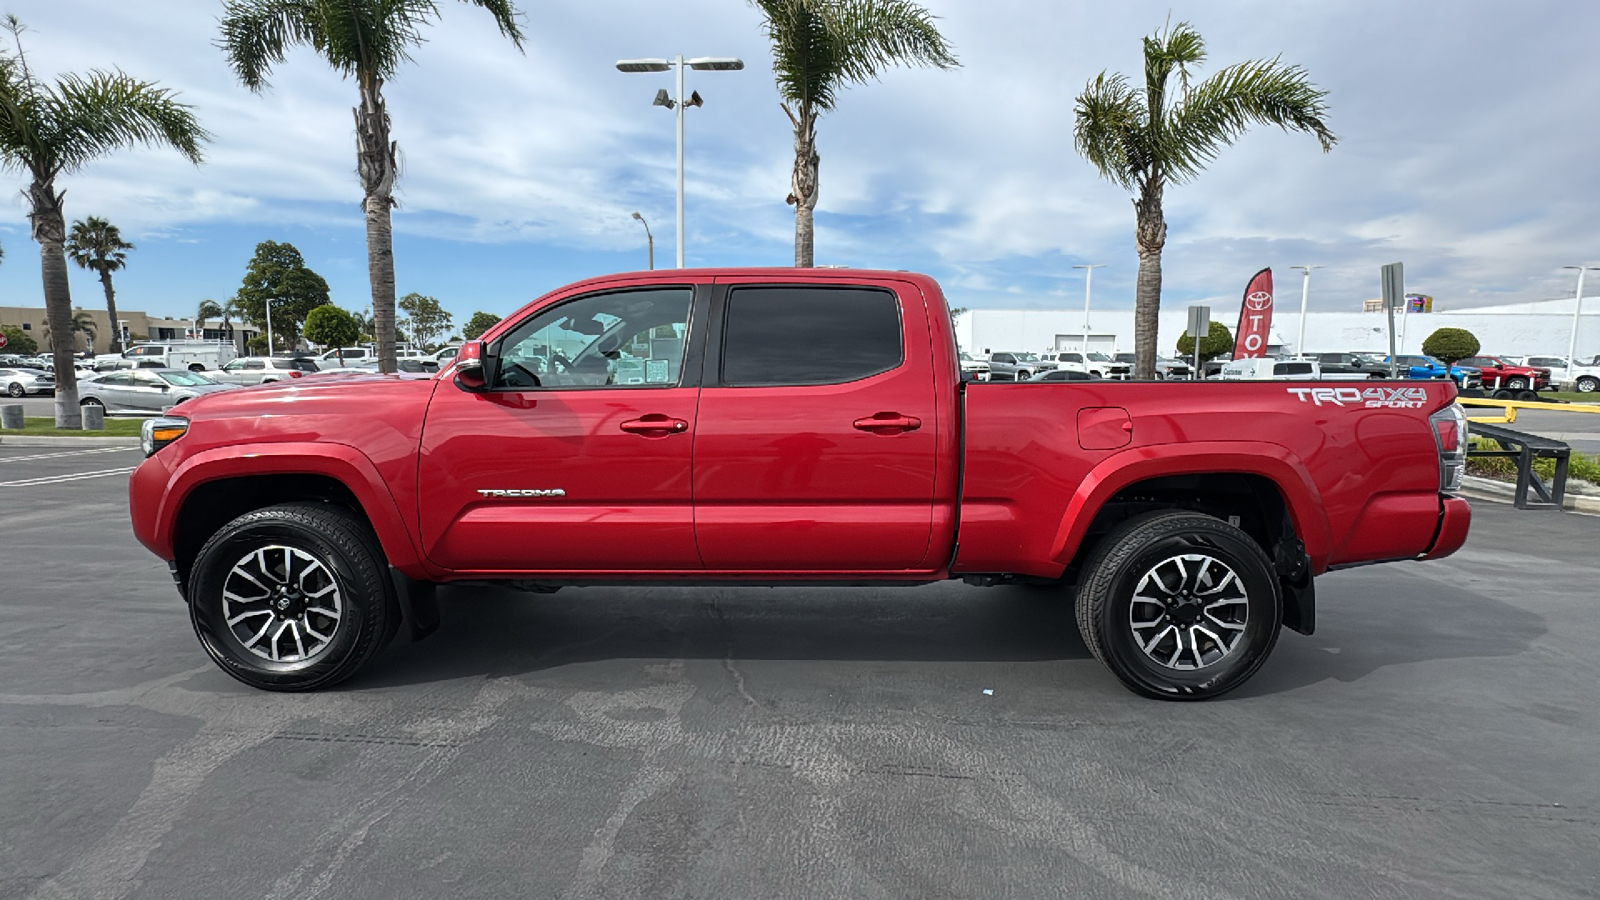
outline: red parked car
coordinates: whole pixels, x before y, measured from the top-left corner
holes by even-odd
[[[1283,627],[1309,635],[1315,620],[1313,576],[1340,567],[1447,556],[1465,542],[1471,512],[1456,491],[1465,459],[1465,421],[1449,381],[963,383],[945,297],[930,277],[898,272],[787,268],[655,271],[590,279],[546,294],[470,343],[436,376],[359,375],[305,379],[197,398],[144,426],[145,460],[130,477],[131,516],[137,539],[168,563],[205,651],[229,674],[260,689],[301,690],[329,686],[357,671],[406,622],[415,640],[437,626],[436,584],[497,581],[535,590],[594,583],[918,584],[956,578],[983,585],[1022,581],[1059,585],[1087,646],[1130,690],[1161,699],[1205,699],[1240,685],[1264,664]]]
[[[1475,367],[1481,370],[1482,385],[1485,391],[1506,390],[1513,391],[1532,390],[1536,391],[1549,389],[1551,385],[1551,369],[1513,364],[1498,356],[1476,356],[1459,361],[1458,365]]]

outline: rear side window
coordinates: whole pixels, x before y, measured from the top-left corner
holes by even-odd
[[[307,359],[297,359],[286,360],[285,367],[304,372],[315,372],[320,370],[314,361]]]
[[[1280,375],[1305,375],[1312,374],[1312,365],[1308,362],[1288,362],[1275,364],[1275,374]]]
[[[901,321],[898,300],[891,291],[865,288],[795,287],[752,287],[735,289],[729,293],[723,342],[722,383],[732,386],[810,385],[852,382],[894,369],[903,361]]]

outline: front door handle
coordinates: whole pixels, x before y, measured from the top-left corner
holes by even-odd
[[[877,413],[873,416],[858,419],[853,422],[853,427],[860,430],[881,434],[896,434],[916,430],[922,425],[920,418],[903,415],[893,411]]]
[[[690,424],[686,421],[661,414],[647,414],[637,419],[633,419],[622,422],[619,427],[624,432],[654,436],[685,432]]]

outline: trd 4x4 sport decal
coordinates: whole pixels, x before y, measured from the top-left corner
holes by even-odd
[[[1301,402],[1309,402],[1317,406],[1328,404],[1342,407],[1347,405],[1371,408],[1391,408],[1410,409],[1421,408],[1428,397],[1426,390],[1420,387],[1364,387],[1287,387],[1289,393],[1298,396]]]

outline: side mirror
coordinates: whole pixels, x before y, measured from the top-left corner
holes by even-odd
[[[488,386],[483,361],[483,345],[481,341],[472,341],[463,344],[454,361],[455,383],[460,389],[470,392],[481,392],[487,390]]]

